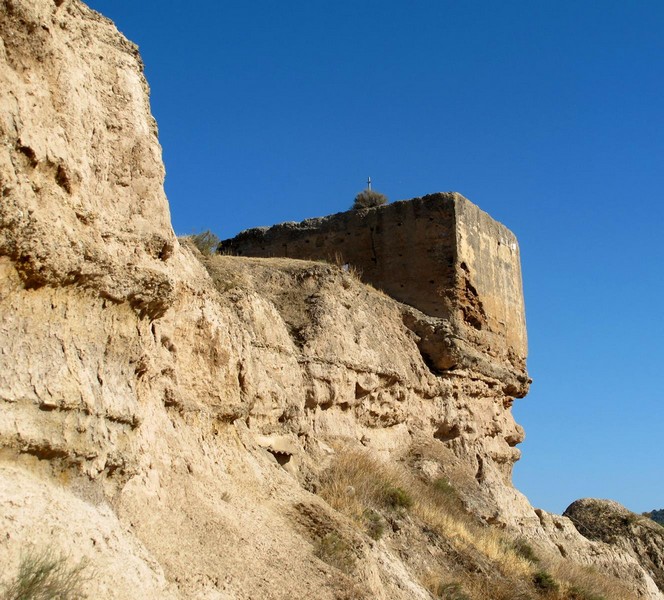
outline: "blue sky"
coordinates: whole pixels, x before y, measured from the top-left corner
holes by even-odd
[[[515,416],[528,432],[513,480],[535,506],[561,513],[572,500],[588,496],[615,499],[637,512],[664,507],[662,373],[663,351],[664,238],[664,4],[659,0],[548,1],[342,0],[171,1],[95,0],[88,4],[114,20],[120,30],[141,47],[167,169],[166,189],[177,234],[211,229],[223,239],[249,227],[345,211],[370,174],[376,188],[394,201],[448,189],[459,191],[514,231],[520,241],[530,346],[529,369],[534,382],[528,398],[515,402]]]

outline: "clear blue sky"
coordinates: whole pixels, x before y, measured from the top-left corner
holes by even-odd
[[[169,1],[95,0],[89,4],[114,20],[122,32],[141,46],[167,169],[166,189],[177,234],[210,229],[225,239],[245,228],[345,211],[370,174],[375,188],[395,201],[438,191],[458,190],[512,230],[520,240],[530,345],[529,369],[534,381],[530,395],[515,404],[515,416],[528,432],[513,479],[534,505],[559,513],[573,500],[585,496],[614,498],[636,512],[664,507],[663,305],[664,285],[664,4],[661,0],[521,1],[203,0],[192,3]]]

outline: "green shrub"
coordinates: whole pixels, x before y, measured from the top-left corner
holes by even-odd
[[[347,574],[351,573],[355,570],[356,560],[354,552],[350,546],[340,535],[335,532],[329,532],[317,541],[314,552],[316,556],[328,564]]]
[[[386,504],[391,508],[395,509],[400,508],[409,509],[413,504],[413,498],[407,491],[399,487],[386,487],[384,494],[384,499]]]
[[[539,558],[536,554],[533,548],[525,539],[519,538],[512,543],[512,547],[515,552],[520,556],[524,558],[534,564],[541,562]]]
[[[444,496],[455,496],[458,494],[454,488],[445,478],[441,477],[433,481],[432,485],[437,492]]]
[[[352,208],[354,210],[381,206],[387,203],[387,197],[380,193],[369,189],[365,189],[356,196]]]
[[[443,511],[449,514],[454,514],[463,519],[468,512],[462,499],[457,489],[445,478],[442,477],[436,479],[430,483],[431,488],[433,492],[433,497]]]
[[[364,514],[366,522],[366,530],[368,535],[375,540],[379,540],[384,533],[385,529],[384,521],[380,514],[376,510],[367,509]]]
[[[540,570],[534,574],[533,578],[533,582],[536,587],[540,590],[544,592],[556,591],[559,587],[558,584],[552,576],[546,571]]]
[[[190,238],[193,243],[202,254],[207,256],[213,254],[220,242],[220,239],[213,233],[209,230],[193,235]]]
[[[87,578],[82,575],[88,564],[84,561],[75,566],[68,565],[66,558],[49,550],[40,553],[25,555],[21,560],[18,574],[3,590],[2,600],[72,600],[84,597],[81,587]]]
[[[569,590],[569,594],[568,596],[569,600],[607,600],[605,596],[596,594],[588,591],[586,589],[575,586]]]
[[[458,508],[463,508],[463,503],[455,487],[451,485],[447,479],[441,477],[433,481],[432,485],[437,494],[447,503]]]

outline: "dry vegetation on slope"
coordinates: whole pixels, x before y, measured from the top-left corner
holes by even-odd
[[[322,478],[320,494],[334,509],[349,517],[362,532],[377,540],[381,540],[396,553],[434,597],[455,600],[533,600],[537,598],[580,600],[616,599],[627,600],[632,594],[618,579],[604,576],[592,568],[581,568],[557,557],[537,553],[528,542],[505,531],[488,526],[466,511],[455,490],[444,477],[428,481],[413,475],[400,463],[386,464],[364,450],[351,450],[340,448],[336,457]]]

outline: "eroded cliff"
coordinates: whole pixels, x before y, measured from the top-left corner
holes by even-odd
[[[90,598],[428,598],[459,583],[475,598],[536,597],[535,564],[515,550],[514,536],[528,537],[549,570],[563,569],[566,556],[628,581],[630,593],[615,586],[614,597],[662,598],[650,576],[631,553],[580,536],[568,519],[536,512],[511,484],[511,471],[523,433],[510,414],[512,398],[525,392],[525,334],[498,313],[478,278],[469,282],[485,299],[483,307],[493,342],[480,348],[467,333],[455,352],[463,360],[436,368],[427,357],[425,327],[444,328],[445,315],[430,315],[371,288],[338,266],[300,260],[205,256],[173,236],[163,186],[161,154],[138,51],[108,21],[76,0],[5,0],[0,3],[0,451],[0,556],[5,567],[0,584],[12,579],[23,556],[46,548],[64,552],[73,564],[87,557],[95,574],[81,584]],[[471,203],[464,205],[464,232],[480,226]],[[471,243],[463,260],[470,278],[477,278]],[[455,499],[445,511],[436,509],[452,489]],[[494,237],[483,228],[472,233],[493,242]]]

